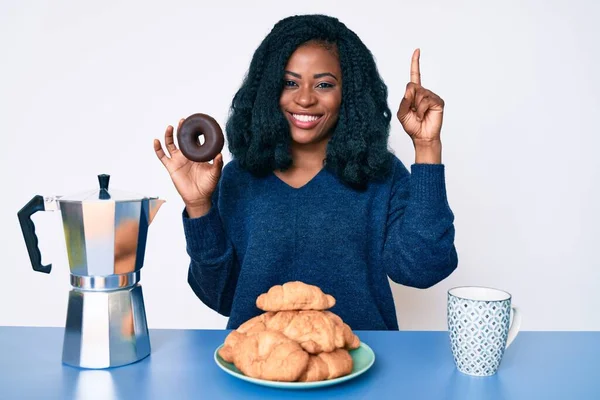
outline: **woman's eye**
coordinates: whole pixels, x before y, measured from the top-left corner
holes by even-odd
[[[330,88],[332,88],[334,85],[331,84],[326,82],[323,82],[316,86],[319,88],[325,89]]]
[[[288,87],[292,87],[296,85],[295,81],[287,80],[284,82],[284,86]]]

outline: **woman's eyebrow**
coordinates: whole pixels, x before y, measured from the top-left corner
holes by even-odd
[[[326,76],[330,76],[331,77],[337,81],[338,80],[336,76],[331,73],[327,72],[323,72],[325,73],[320,73],[313,75],[313,78],[316,79]],[[302,77],[300,74],[286,70],[285,73],[293,76],[299,79],[303,78]]]
[[[334,74],[327,72],[323,73],[315,74],[313,77],[316,79],[326,76],[330,76],[331,77],[337,81],[338,80],[336,76]]]

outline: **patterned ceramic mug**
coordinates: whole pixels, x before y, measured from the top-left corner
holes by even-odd
[[[447,316],[450,340],[454,361],[459,371],[469,375],[482,376],[489,376],[496,373],[505,351],[516,337],[519,331],[521,320],[519,310],[511,304],[511,295],[501,290],[483,287],[466,286],[453,288],[448,291]],[[511,310],[513,318],[511,322]]]

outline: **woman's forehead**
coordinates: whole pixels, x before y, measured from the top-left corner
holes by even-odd
[[[320,45],[311,43],[298,47],[290,57],[286,67],[287,70],[293,69],[304,70],[323,69],[323,72],[339,71],[340,69],[339,60],[335,53]]]

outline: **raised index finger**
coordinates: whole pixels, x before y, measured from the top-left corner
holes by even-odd
[[[421,85],[421,77],[419,60],[420,56],[420,49],[418,48],[414,51],[411,62],[410,80],[411,82],[416,84]]]

